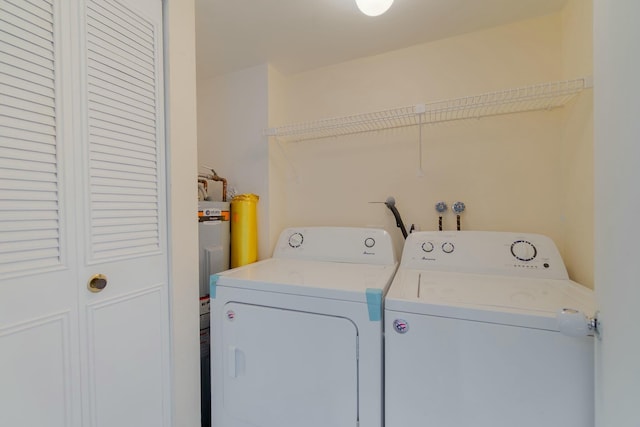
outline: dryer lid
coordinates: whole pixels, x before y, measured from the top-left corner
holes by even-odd
[[[395,273],[397,265],[381,265],[346,263],[271,258],[220,273],[217,278],[216,286],[251,289],[269,292],[276,292],[296,295],[326,298],[367,303],[367,292],[375,291],[382,295],[386,294]]]
[[[593,291],[569,280],[538,279],[458,273],[411,270],[401,268],[395,278],[385,300],[385,310],[405,312],[509,325],[558,331],[557,312],[564,308],[571,308],[592,316],[595,310],[595,304]]]

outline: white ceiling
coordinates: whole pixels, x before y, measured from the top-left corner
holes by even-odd
[[[353,0],[196,0],[197,73],[199,78],[212,77],[268,62],[285,74],[294,73],[456,35],[556,12],[564,6],[567,0],[396,0],[387,13],[378,17],[368,17],[359,12]]]

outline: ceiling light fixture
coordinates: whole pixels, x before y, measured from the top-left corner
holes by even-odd
[[[386,12],[392,5],[394,0],[356,0],[356,3],[361,12],[369,16],[378,16]]]

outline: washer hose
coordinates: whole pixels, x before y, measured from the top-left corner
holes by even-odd
[[[407,238],[408,234],[402,220],[399,212],[395,206],[395,198],[391,196],[386,199],[384,203],[387,207],[393,214],[396,220],[396,224],[400,229],[405,239]]]

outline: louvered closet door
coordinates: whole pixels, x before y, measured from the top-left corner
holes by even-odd
[[[167,262],[162,63],[162,10],[161,0],[85,0],[81,18],[86,34],[80,41],[83,98],[79,114],[82,118],[81,146],[77,163],[82,170],[82,178],[77,181],[82,211],[79,238],[81,253],[80,280],[86,281],[96,273],[107,276],[107,285],[99,294],[85,290],[80,294],[82,310],[82,348],[89,410],[84,424],[89,426],[138,427],[143,426],[156,427],[169,426],[169,340],[167,287],[168,275]]]
[[[164,165],[161,0],[0,0],[0,426],[118,426],[169,426],[169,331],[168,326],[166,216]],[[105,276],[107,286],[99,293],[91,293],[86,284],[97,273]]]
[[[0,0],[0,426],[22,427],[43,426],[80,426],[80,390],[77,323],[78,318],[76,277],[77,271],[75,247],[72,176],[64,169],[73,163],[73,144],[69,98],[62,94],[71,81],[64,59],[70,53],[63,43],[69,36],[68,3],[64,0]]]

